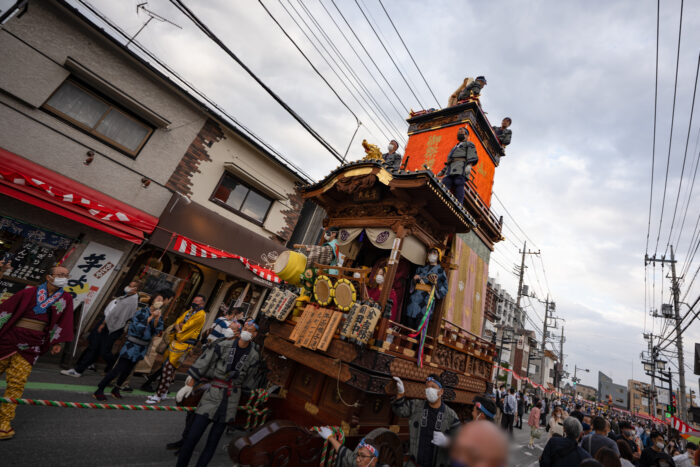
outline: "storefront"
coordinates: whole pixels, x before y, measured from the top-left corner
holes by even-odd
[[[129,256],[153,229],[158,219],[75,181],[0,148],[0,257],[11,266],[0,276],[0,301],[4,301],[22,288],[42,283],[50,267],[59,263],[70,270],[69,290],[74,298],[76,332],[81,331],[91,316],[97,311],[98,305],[110,290],[117,273]],[[75,346],[71,346],[70,352],[75,353]]]

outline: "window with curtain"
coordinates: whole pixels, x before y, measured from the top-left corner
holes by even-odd
[[[132,116],[126,111],[118,107],[89,90],[82,85],[71,80],[66,80],[53,94],[43,106],[46,110],[71,123],[95,137],[132,156],[136,156],[154,129]]]
[[[225,173],[215,191],[211,200],[258,223],[263,223],[272,204],[273,200],[245,184],[229,173]]]

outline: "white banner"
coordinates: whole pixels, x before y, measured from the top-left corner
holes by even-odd
[[[661,404],[668,405],[670,404],[670,394],[668,389],[657,388],[657,402]]]
[[[123,252],[95,242],[90,242],[80,256],[80,258],[70,272],[70,278],[66,289],[73,297],[73,304],[76,309],[82,302],[83,306],[82,316],[88,316],[90,309],[102,287],[108,282],[122,256]]]

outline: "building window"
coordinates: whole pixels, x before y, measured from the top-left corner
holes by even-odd
[[[225,207],[250,219],[259,224],[263,223],[272,204],[273,200],[245,184],[229,173],[225,173],[210,200]]]
[[[74,81],[66,80],[52,95],[44,105],[45,109],[72,124],[121,151],[132,156],[136,156],[154,129],[138,120],[122,109],[116,106]]]

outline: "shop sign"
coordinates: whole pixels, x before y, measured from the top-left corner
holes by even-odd
[[[73,296],[74,309],[83,303],[83,316],[87,315],[97,295],[101,289],[108,281],[122,256],[123,252],[95,242],[89,242],[76,264],[72,269],[66,290]]]

